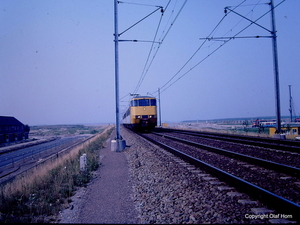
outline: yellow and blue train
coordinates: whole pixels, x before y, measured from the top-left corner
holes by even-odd
[[[151,130],[157,126],[157,102],[155,97],[147,96],[134,96],[130,101],[129,107],[123,116],[122,123],[125,127],[132,129],[141,130]]]

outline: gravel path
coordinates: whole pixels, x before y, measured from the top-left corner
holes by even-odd
[[[129,171],[126,156],[124,152],[114,152],[110,150],[110,143],[111,139],[106,140],[106,148],[100,150],[100,157],[101,165],[94,175],[95,177],[89,185],[85,188],[81,188],[77,191],[76,195],[72,197],[73,202],[70,205],[68,209],[64,210],[61,214],[61,219],[58,223],[78,223],[87,224],[91,223],[104,224],[129,224],[138,223],[137,215],[132,198],[132,185],[129,176]],[[115,132],[113,132],[111,138],[115,136]]]

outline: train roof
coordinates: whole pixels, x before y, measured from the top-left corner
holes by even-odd
[[[155,99],[155,97],[151,96],[138,96],[134,97],[130,100],[139,99],[145,99],[150,98],[148,99],[152,98],[150,99]]]

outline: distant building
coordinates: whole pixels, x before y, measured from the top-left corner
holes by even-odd
[[[294,139],[300,136],[300,125],[298,124],[286,124],[286,125],[281,127],[281,129],[282,133],[286,135],[286,138],[290,139]],[[274,127],[270,127],[269,132],[270,136],[273,136],[275,134],[276,130],[276,128]]]
[[[14,117],[6,116],[0,116],[0,143],[12,142],[15,141],[28,139],[30,129],[28,125],[25,125],[15,118]]]

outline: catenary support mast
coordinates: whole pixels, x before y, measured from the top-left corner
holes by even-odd
[[[158,88],[159,102],[159,126],[162,127],[161,118],[161,101],[160,92],[160,88]]]
[[[281,119],[280,104],[280,100],[279,81],[278,60],[277,45],[277,40],[275,22],[275,16],[274,9],[273,0],[271,0],[270,4],[271,8],[272,26],[272,37],[273,51],[274,71],[275,92],[276,117],[277,122],[276,123],[276,133],[280,134],[281,132]]]
[[[289,87],[289,99],[290,109],[289,107],[290,115],[290,122],[294,121],[293,120],[293,115],[292,106],[292,102],[291,87],[293,85],[288,85]]]
[[[251,22],[251,24],[255,24],[264,29],[270,32],[271,34],[270,38],[272,38],[273,59],[274,71],[275,96],[276,116],[276,134],[281,134],[281,121],[280,104],[279,77],[278,62],[277,41],[275,21],[275,10],[273,2],[273,0],[270,0],[271,21],[272,29],[271,31],[256,23],[256,21],[253,21],[235,12],[228,7],[225,7],[225,13],[227,13],[227,10],[231,10],[230,11],[235,13],[245,19]],[[215,38],[200,38],[203,39],[211,40],[214,39],[220,39],[219,37]],[[233,38],[248,38],[246,37],[239,37],[233,36],[235,37],[230,37],[230,39]],[[228,39],[228,37],[222,37],[221,39]],[[262,37],[269,37],[267,36],[261,36]],[[260,37],[260,36],[256,36],[256,37]]]
[[[119,61],[118,44],[119,40],[118,27],[118,1],[116,0],[114,2],[114,31],[115,53],[115,91],[116,111],[116,149],[114,150],[118,151],[122,151],[126,146],[124,139],[123,141],[120,132],[120,122],[119,103]]]

